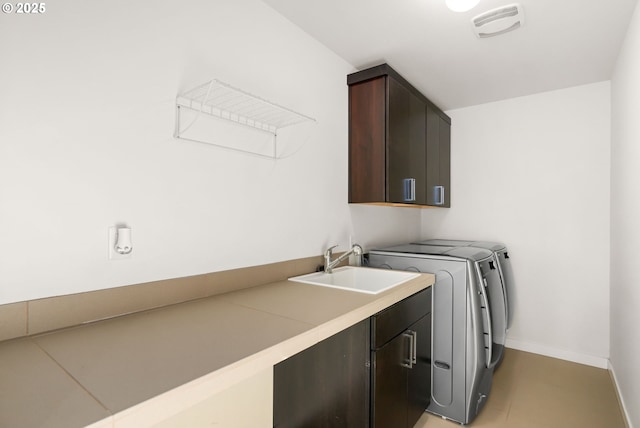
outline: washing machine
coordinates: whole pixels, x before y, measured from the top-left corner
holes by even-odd
[[[407,244],[371,250],[369,254],[369,267],[435,273],[436,281],[433,287],[432,310],[432,398],[427,411],[464,424],[470,423],[484,406],[490,392],[494,367],[502,360],[506,330],[506,319],[499,275],[493,253],[486,249],[467,246],[453,247],[418,244]],[[502,315],[496,318],[492,316],[493,311]]]
[[[507,323],[507,331],[511,326],[513,321],[514,309],[514,282],[510,254],[505,244],[498,242],[463,240],[441,239],[430,239],[425,241],[416,242],[416,244],[434,246],[457,247],[463,247],[467,246],[486,249],[492,251],[498,267],[498,271],[501,279],[505,301],[505,307]]]

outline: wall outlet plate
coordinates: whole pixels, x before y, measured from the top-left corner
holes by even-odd
[[[117,227],[113,226],[109,227],[108,234],[108,256],[109,260],[117,260],[132,259],[132,252],[128,254],[121,254],[115,251],[116,238],[117,232]]]

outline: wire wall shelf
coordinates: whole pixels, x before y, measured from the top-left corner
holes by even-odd
[[[176,124],[174,137],[214,145],[229,149],[271,158],[277,158],[277,141],[278,129],[307,122],[316,122],[313,118],[276,104],[233,87],[216,79],[210,81],[176,96]],[[202,114],[266,133],[272,136],[272,147],[269,154],[259,153],[237,147],[224,146],[204,138],[190,138],[185,134],[200,118]],[[191,121],[186,120],[184,109],[189,110],[191,114]]]

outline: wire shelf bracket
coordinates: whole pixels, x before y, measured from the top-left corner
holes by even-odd
[[[313,118],[240,90],[216,79],[207,82],[181,94],[176,97],[176,120],[174,138],[189,140],[269,158],[277,158],[277,141],[278,129],[310,121],[315,122]],[[263,154],[223,145],[202,139],[188,138],[185,134],[198,120],[202,114],[264,132],[272,135],[273,139],[272,153],[268,155]],[[188,124],[184,124],[182,108],[195,112],[195,116]]]

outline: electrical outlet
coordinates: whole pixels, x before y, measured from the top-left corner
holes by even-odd
[[[108,254],[109,260],[118,260],[129,259],[132,257],[132,253],[125,254],[121,254],[115,251],[115,247],[117,235],[117,227],[113,226],[109,227],[108,234]]]

